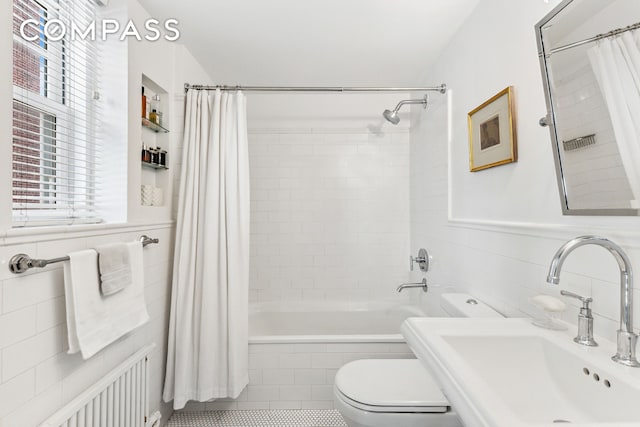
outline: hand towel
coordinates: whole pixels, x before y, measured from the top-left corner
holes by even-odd
[[[70,261],[65,263],[64,270],[68,331],[69,353],[81,352],[84,360],[88,359],[103,348],[140,326],[146,323],[149,319],[144,298],[144,282],[142,244],[138,241],[126,244],[129,253],[132,281],[131,285],[105,299],[101,294],[98,267],[98,253],[94,250],[87,250],[70,253]]]
[[[131,272],[129,250],[126,244],[122,243],[115,243],[100,246],[96,248],[98,255],[98,265],[100,276],[100,291],[103,296],[110,296],[122,290],[126,287],[131,285],[132,281],[132,276]]]

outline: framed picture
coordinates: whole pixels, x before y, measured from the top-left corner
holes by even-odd
[[[469,155],[470,171],[473,172],[517,161],[517,144],[516,140],[512,97],[513,87],[510,86],[500,92],[475,109],[468,113],[469,143]]]

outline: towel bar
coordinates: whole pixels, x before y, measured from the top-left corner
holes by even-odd
[[[20,274],[25,272],[32,268],[42,268],[50,264],[67,261],[71,258],[68,256],[50,259],[34,259],[25,254],[16,254],[10,259],[9,266],[10,271],[15,274]],[[158,238],[151,238],[143,234],[139,239],[143,246],[143,247],[152,244],[160,243]]]

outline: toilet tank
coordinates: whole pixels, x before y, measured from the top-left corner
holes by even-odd
[[[470,295],[463,293],[446,293],[441,295],[441,308],[452,317],[465,317],[476,318],[499,317],[503,317],[502,315],[487,305]]]

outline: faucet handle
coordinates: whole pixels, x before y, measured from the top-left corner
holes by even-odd
[[[414,271],[414,263],[418,264],[420,271],[424,272],[428,272],[430,267],[431,260],[432,258],[426,249],[420,248],[417,257],[410,256],[410,271]]]
[[[590,303],[594,300],[590,297],[585,297],[575,293],[564,290],[560,290],[561,295],[569,297],[580,300],[582,302],[584,310],[585,309],[590,309]]]
[[[590,305],[593,300],[591,297],[585,297],[565,290],[561,290],[561,295],[566,296],[580,300],[584,306],[580,310],[578,318],[578,331],[577,336],[573,339],[576,343],[587,346],[598,346],[598,343],[594,340],[593,323],[594,319],[591,310]]]

